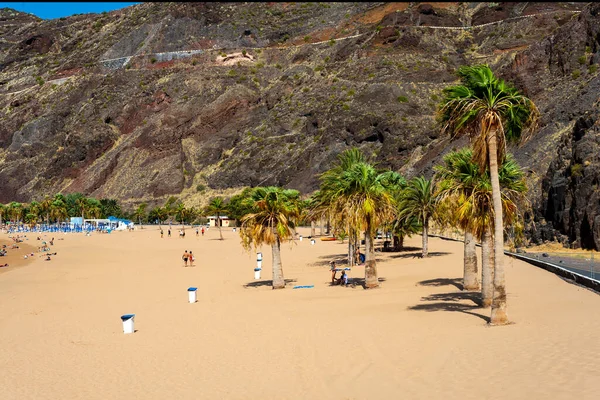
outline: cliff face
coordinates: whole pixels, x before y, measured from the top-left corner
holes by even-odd
[[[204,203],[208,192],[231,193],[244,186],[276,184],[309,192],[317,187],[317,174],[329,168],[338,153],[357,145],[384,167],[394,168],[409,177],[418,174],[432,175],[432,167],[446,151],[464,144],[441,137],[433,115],[442,89],[456,81],[454,70],[464,64],[487,63],[502,77],[514,83],[534,100],[542,112],[542,127],[529,144],[513,150],[518,161],[527,168],[537,222],[547,217],[548,190],[541,179],[555,172],[558,157],[567,162],[568,149],[557,155],[556,149],[573,131],[575,122],[595,107],[599,92],[596,66],[599,61],[598,5],[561,3],[147,3],[104,14],[87,14],[47,21],[5,9],[0,16],[0,201],[27,201],[58,192],[82,192],[89,196],[117,198],[130,203],[163,203],[168,195],[178,195],[189,205]]]

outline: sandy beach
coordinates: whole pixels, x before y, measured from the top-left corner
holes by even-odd
[[[552,274],[515,259],[505,259],[510,326],[487,327],[488,309],[476,308],[469,293],[461,293],[462,243],[430,238],[430,259],[420,259],[420,235],[406,240],[409,250],[401,253],[378,253],[379,289],[330,286],[329,260],[344,260],[347,243],[302,240],[282,245],[283,274],[289,282],[285,290],[274,291],[268,286],[271,275],[271,249],[263,246],[263,280],[254,281],[255,253],[243,252],[238,234],[224,228],[222,242],[215,227],[199,238],[188,228],[185,239],[179,239],[175,225],[172,238],[161,238],[157,227],[107,234],[61,234],[50,250],[58,254],[48,262],[36,256],[28,264],[0,273],[0,400],[44,399],[530,399],[597,399],[597,372],[600,365],[600,295],[569,283]],[[135,313],[135,334],[124,335],[120,315]],[[183,268],[182,251],[191,249],[197,258],[195,267]],[[198,286],[198,303],[188,304],[187,287]],[[350,277],[364,277],[364,267],[352,269]],[[295,285],[314,285],[313,289],[291,289]],[[298,230],[306,236],[310,229]]]

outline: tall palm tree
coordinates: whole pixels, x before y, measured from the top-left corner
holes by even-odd
[[[1,203],[0,204],[0,227],[3,225],[4,217],[6,214],[7,206]]]
[[[253,206],[253,212],[242,217],[240,234],[244,248],[248,250],[252,247],[257,248],[263,244],[272,245],[272,259],[273,289],[285,288],[285,282],[283,274],[280,251],[281,241],[293,237],[294,220],[299,214],[299,194],[297,190],[284,189],[277,187],[258,187],[252,192],[251,199]]]
[[[44,216],[45,224],[49,224],[51,206],[52,206],[53,199],[48,195],[46,195],[42,201],[40,203],[40,214]]]
[[[208,205],[205,209],[205,213],[214,215],[216,218],[216,223],[218,227],[220,236],[220,240],[223,240],[222,232],[221,227],[221,216],[227,212],[227,206],[223,198],[219,197],[215,197],[210,200]]]
[[[433,190],[432,180],[428,180],[423,177],[415,177],[409,181],[406,187],[402,192],[399,204],[400,214],[398,215],[402,218],[415,218],[422,227],[422,258],[428,257],[428,228],[430,219],[434,216],[436,207],[437,198]]]
[[[458,74],[461,84],[444,89],[444,95],[439,110],[439,118],[443,125],[443,131],[448,132],[455,136],[466,134],[470,136],[474,151],[474,160],[482,170],[489,166],[492,190],[494,217],[494,252],[495,258],[494,291],[490,322],[494,325],[507,324],[505,277],[503,263],[504,245],[502,205],[498,172],[498,165],[502,163],[506,153],[505,146],[507,141],[524,141],[537,126],[539,113],[534,103],[515,89],[496,77],[487,65],[459,67]]]
[[[456,211],[460,210],[460,201],[474,200],[474,189],[480,184],[483,176],[476,165],[471,161],[472,153],[471,149],[466,148],[461,150],[449,153],[443,158],[444,164],[435,167],[439,193],[440,207],[448,209],[451,224],[460,226],[464,231],[464,257],[463,290],[474,291],[481,289],[478,277],[478,270],[476,249],[472,226],[474,222],[481,223],[482,219],[476,219],[471,215],[463,214],[464,218],[460,220],[460,214]],[[490,211],[485,209],[484,213]]]
[[[445,165],[437,167],[437,175],[441,180],[439,185],[441,198],[454,205],[456,222],[461,229],[471,232],[476,238],[482,241],[482,305],[486,307],[491,305],[493,293],[494,255],[491,251],[493,234],[492,201],[492,190],[489,171],[482,173],[472,159],[472,151],[466,148],[449,154],[445,157]],[[505,225],[510,225],[516,223],[519,217],[519,209],[524,209],[526,200],[525,195],[527,190],[523,172],[510,154],[507,155],[499,170],[499,180],[501,191],[501,199]]]

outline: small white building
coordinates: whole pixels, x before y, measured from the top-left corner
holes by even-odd
[[[220,216],[219,218],[220,226],[223,227],[229,227],[230,221],[228,217],[226,216]],[[207,216],[208,222],[209,222],[209,226],[212,227],[218,226],[217,223],[217,217],[215,216]]]

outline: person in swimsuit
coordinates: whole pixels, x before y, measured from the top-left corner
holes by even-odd
[[[162,229],[160,231],[161,238],[163,238],[163,235],[164,233]]]
[[[202,226],[201,231],[202,237],[204,235],[205,231],[204,226],[203,228]]]
[[[186,249],[183,255],[182,254],[182,259],[184,262],[184,267],[188,267],[187,266],[189,255]]]
[[[189,251],[189,257],[190,267],[192,267],[195,260],[194,255],[193,257],[192,251]]]
[[[171,237],[171,230],[169,227],[168,232],[168,237]]]

